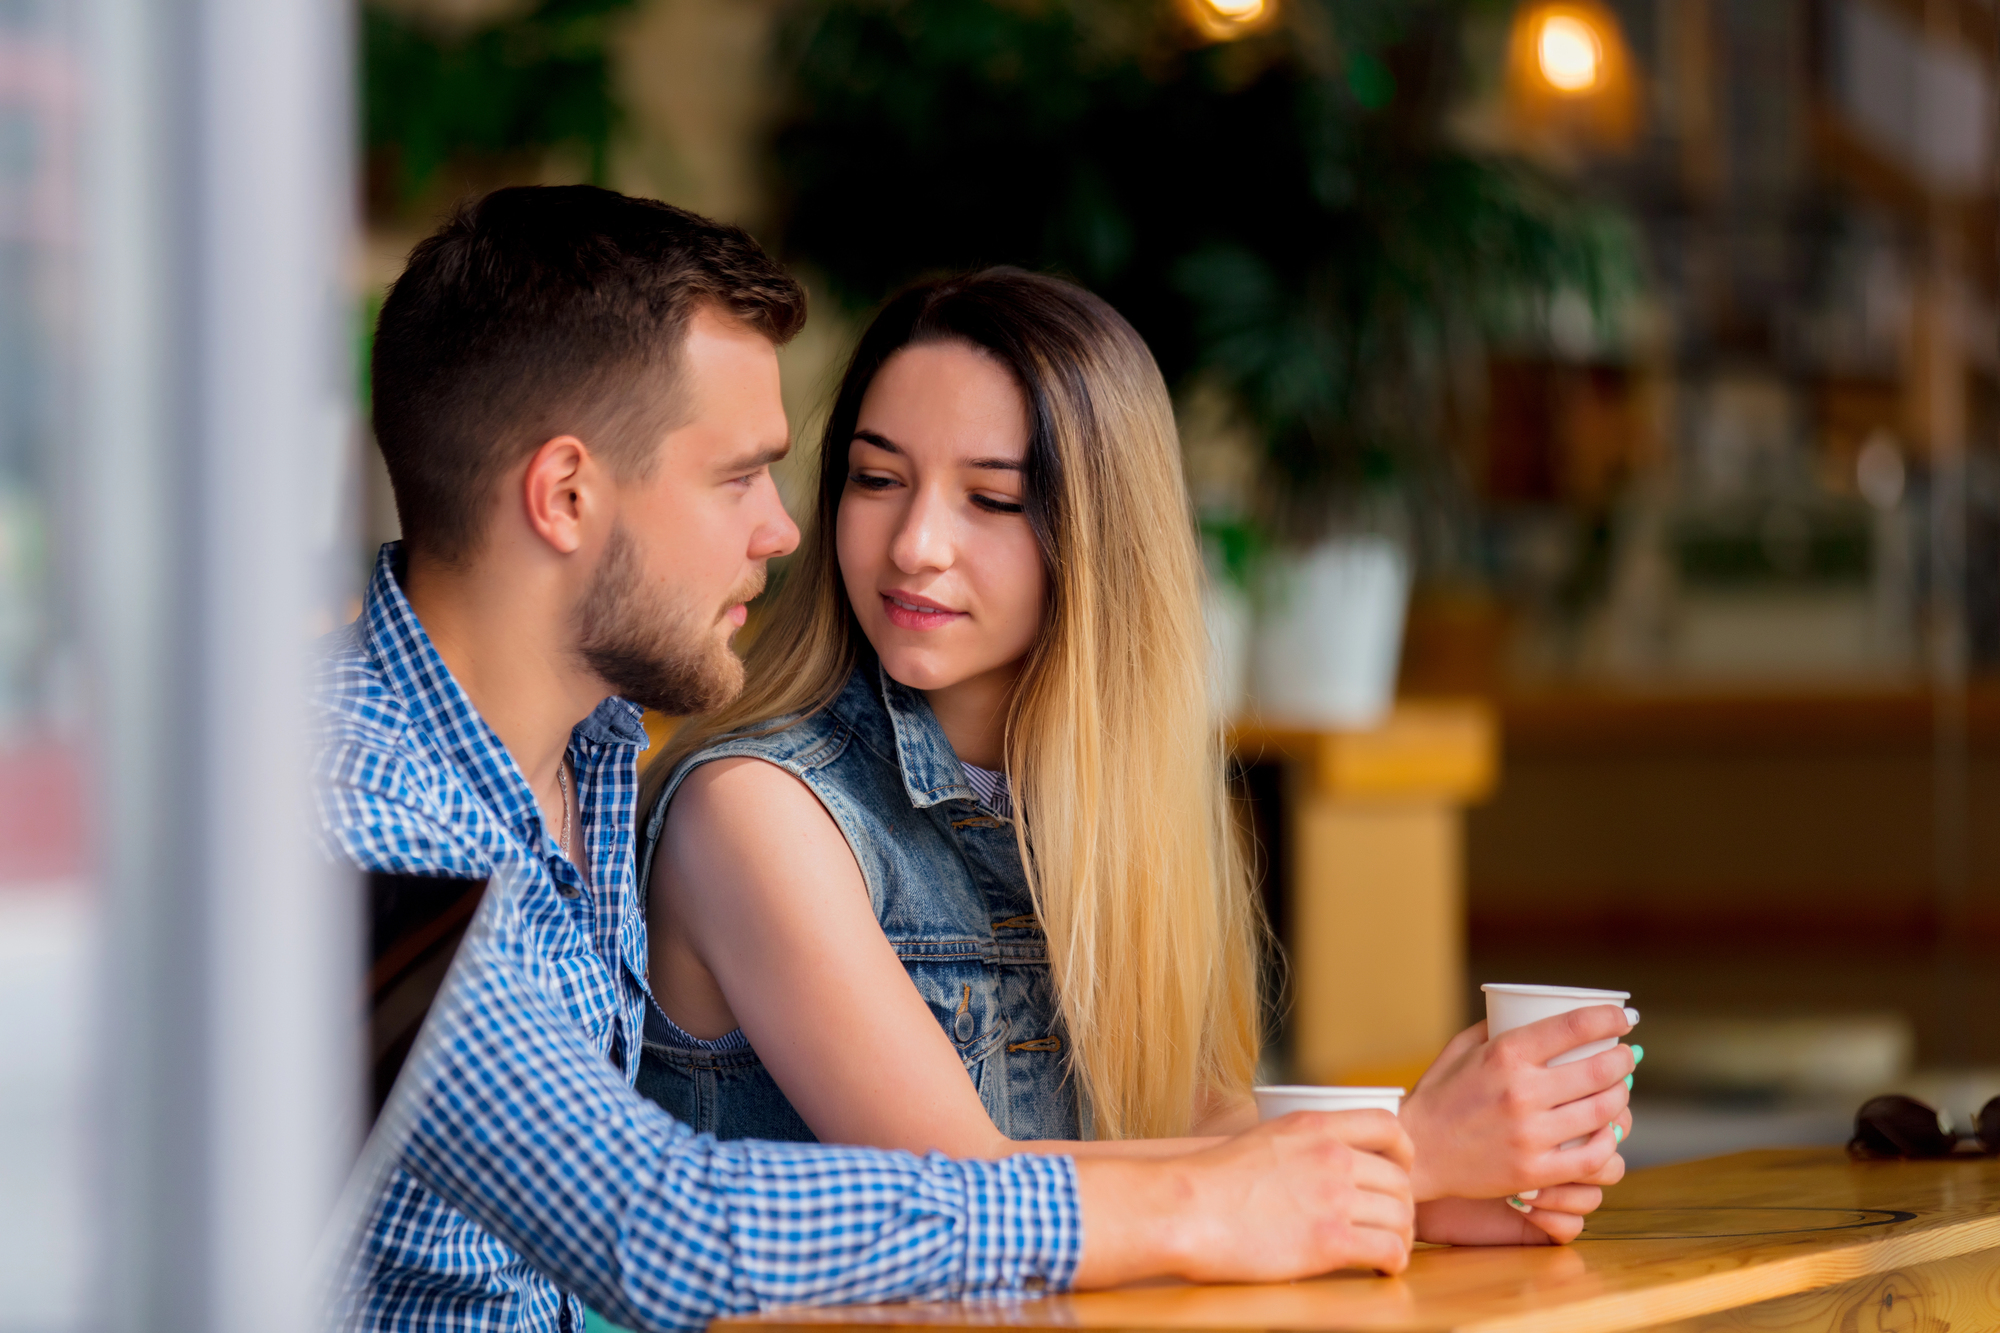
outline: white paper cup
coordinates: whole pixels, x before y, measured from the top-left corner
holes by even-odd
[[[1261,1122],[1297,1111],[1342,1111],[1368,1109],[1381,1109],[1397,1115],[1405,1090],[1400,1087],[1369,1087],[1269,1085],[1253,1088]]]
[[[1524,984],[1485,984],[1481,988],[1486,998],[1489,1039],[1522,1026],[1581,1008],[1609,1004],[1624,1007],[1631,997],[1629,992]],[[1616,1037],[1588,1043],[1561,1054],[1546,1062],[1552,1067],[1587,1058],[1618,1045]]]

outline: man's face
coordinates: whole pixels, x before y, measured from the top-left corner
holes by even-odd
[[[780,501],[769,467],[789,450],[789,431],[782,404],[777,351],[768,339],[704,305],[692,317],[681,360],[678,390],[687,406],[681,424],[664,435],[653,471],[619,486],[617,517],[578,613],[580,652],[588,666],[621,696],[673,715],[708,711],[730,701],[743,687],[743,667],[729,643],[746,618],[746,603],[763,590],[767,560],[796,549],[800,534]]]

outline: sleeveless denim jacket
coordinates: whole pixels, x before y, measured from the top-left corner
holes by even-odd
[[[770,735],[725,737],[681,762],[647,816],[638,853],[639,884],[645,893],[670,800],[691,771],[703,763],[739,755],[763,759],[804,781],[833,817],[857,859],[881,928],[963,1062],[995,1127],[1013,1139],[1080,1138],[1081,1113],[1073,1082],[1066,1078],[1060,1017],[1043,934],[1024,879],[1012,825],[979,802],[924,696],[890,679],[867,655],[829,706]],[[698,1044],[655,1011],[650,1013],[637,1088],[691,1128],[721,1137],[808,1141],[815,1138],[740,1033]],[[895,1059],[896,1052],[863,1047],[859,1033],[826,1032],[826,1041],[855,1041],[858,1060]]]

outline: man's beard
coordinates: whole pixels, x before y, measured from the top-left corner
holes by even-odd
[[[579,653],[587,665],[619,695],[649,708],[674,716],[710,712],[738,696],[745,680],[743,665],[716,629],[727,608],[754,598],[764,587],[761,571],[752,585],[737,591],[722,606],[707,610],[672,601],[671,594],[647,595],[630,535],[621,524],[612,531],[597,571],[578,611]]]

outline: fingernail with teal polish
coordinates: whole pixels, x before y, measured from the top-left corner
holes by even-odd
[[[1624,1133],[1622,1126],[1615,1124],[1612,1126],[1614,1134],[1614,1144],[1622,1144]]]
[[[1634,1085],[1634,1077],[1631,1073],[1624,1077],[1625,1086],[1630,1090]]]
[[[1505,1201],[1509,1207],[1523,1213],[1532,1212],[1532,1206],[1524,1202],[1517,1196],[1510,1196]]]
[[[1645,1052],[1643,1045],[1633,1044],[1631,1048],[1633,1059],[1635,1066],[1643,1060]]]

